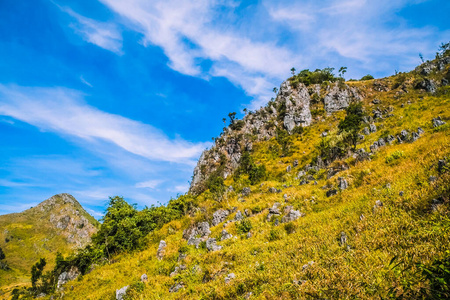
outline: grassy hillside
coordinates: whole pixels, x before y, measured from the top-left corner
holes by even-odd
[[[380,112],[382,116],[362,125],[358,133],[365,133],[364,138],[360,137],[355,149],[348,145],[344,149],[346,133],[338,129],[349,113],[342,111],[327,115],[320,100],[314,104],[313,124],[289,135],[282,132],[268,140],[254,141],[249,156],[256,166],[266,166],[261,181],[251,185],[250,174],[210,180],[210,189],[198,195],[187,195],[191,201],[189,206],[173,200],[167,209],[176,208],[183,213],[177,217],[168,217],[165,210],[151,210],[149,220],[165,214],[164,221],[146,236],[144,246],[136,250],[119,251],[96,263],[93,269],[67,284],[66,289],[55,292],[57,296],[64,292],[64,299],[116,299],[116,289],[129,285],[125,299],[365,299],[382,298],[402,299],[425,298],[444,299],[449,295],[450,175],[450,89],[443,79],[450,74],[448,63],[443,70],[435,70],[424,76],[420,70],[383,79],[351,82],[345,84],[357,88],[362,97],[362,107],[367,117]],[[197,248],[183,239],[183,231],[205,221],[212,223],[221,208],[230,214],[210,229],[209,238],[215,238],[221,249],[210,251],[204,240]],[[133,212],[120,218],[122,224],[108,223],[114,231],[100,231],[113,236],[120,227],[136,233],[143,219]],[[425,91],[419,84],[425,79],[441,82],[432,93]],[[116,234],[106,245],[96,238],[96,247],[104,252],[118,239]],[[339,155],[328,161],[328,165],[320,165],[319,161],[333,151],[339,151]],[[372,146],[376,141],[387,140],[392,134],[394,141],[376,149]],[[292,212],[302,216],[292,221],[284,222]],[[364,128],[374,124],[377,129],[367,133]],[[117,210],[115,206],[110,206],[111,221]],[[164,251],[158,251],[162,239],[167,245]],[[224,230],[233,236],[222,241]],[[143,274],[148,275],[148,282],[140,282]],[[442,122],[432,121],[439,116]],[[403,140],[396,139],[403,133]]]
[[[16,213],[0,216],[0,247],[4,250],[6,263],[11,270],[0,269],[0,290],[9,290],[14,287],[29,284],[30,280],[30,268],[39,258],[44,257],[52,268],[57,251],[67,255],[75,249],[83,247],[90,242],[90,237],[95,231],[99,223],[90,215],[81,206],[72,196],[65,194],[56,195],[34,207],[20,213]]]

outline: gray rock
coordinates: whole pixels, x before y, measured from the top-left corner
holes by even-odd
[[[293,165],[294,168],[298,166],[298,160],[296,160],[298,159],[294,160]]]
[[[374,104],[381,104],[381,100],[375,98],[372,102]]]
[[[362,221],[366,218],[365,217],[362,213],[359,218],[360,221]]]
[[[435,93],[437,88],[436,83],[432,80],[426,78],[424,79],[416,85],[417,90],[418,89],[422,89],[426,91],[431,93]]]
[[[402,140],[402,141],[406,141],[409,135],[408,131],[404,130],[402,130],[400,134],[400,136]]]
[[[438,127],[446,124],[443,120],[442,122],[440,115],[439,117],[435,118],[432,120],[433,126],[434,127]]]
[[[327,191],[326,194],[327,197],[330,197],[337,194],[337,190],[335,189],[331,189]]]
[[[378,141],[378,146],[381,147],[385,146],[386,145],[384,139],[380,138]]]
[[[65,271],[63,272],[58,276],[57,287],[58,290],[66,283],[75,279],[80,275],[80,273],[77,267],[73,266],[68,270],[70,271]]]
[[[235,221],[239,221],[243,219],[244,218],[243,215],[239,209],[236,214],[234,219]]]
[[[375,152],[377,151],[379,147],[378,148],[378,143],[377,141],[373,143],[370,147],[371,152]]]
[[[389,144],[392,144],[395,140],[395,139],[392,135],[388,135],[386,138],[386,142]]]
[[[252,233],[250,232],[248,232],[246,236],[247,238],[248,239],[252,237]]]
[[[348,188],[348,182],[342,177],[338,177],[338,186],[340,190],[344,190]]]
[[[215,226],[224,221],[226,221],[225,220],[229,214],[229,211],[224,209],[220,209],[213,213],[212,226]]]
[[[267,217],[267,221],[270,222],[273,216],[279,216],[280,214],[280,212],[278,208],[280,204],[280,203],[276,202],[278,203],[276,203],[271,207],[273,208],[269,208],[269,213]]]
[[[231,282],[231,280],[235,279],[235,277],[236,277],[234,273],[231,273],[227,275],[224,280],[225,284],[227,284]]]
[[[340,245],[343,246],[347,244],[347,238],[348,238],[345,232],[341,232],[340,237]]]
[[[184,283],[182,282],[178,282],[180,283],[177,283],[170,287],[169,290],[170,293],[178,292],[180,289],[184,288]]]
[[[307,174],[306,173],[305,171],[301,171],[297,174],[297,178],[299,178]]]
[[[431,183],[436,181],[437,179],[437,177],[435,176],[430,176],[429,179],[430,184]]]
[[[116,300],[123,300],[125,296],[129,286],[125,286],[120,289],[116,290]]]
[[[210,251],[217,251],[222,249],[222,246],[217,245],[216,243],[216,239],[214,238],[209,238],[206,242],[206,248]]]
[[[242,195],[245,196],[246,196],[250,195],[251,191],[250,187],[244,187],[242,191]]]
[[[186,265],[182,265],[178,266],[175,266],[175,268],[173,272],[171,272],[169,276],[172,277],[173,277],[179,274],[181,271],[186,270],[187,266],[186,268]]]
[[[363,132],[364,135],[369,135],[370,133],[370,131],[368,127],[364,127]]]
[[[221,237],[221,241],[229,239],[233,237],[232,235],[225,230],[222,230]]]
[[[397,141],[399,144],[403,143],[403,141],[399,135],[396,136]]]
[[[438,163],[438,171],[439,173],[443,173],[446,170],[447,166],[447,161],[445,160],[439,160]]]
[[[369,125],[370,132],[374,133],[375,132],[377,131],[376,125],[372,123],[372,124]]]
[[[288,213],[287,215],[283,216],[281,221],[282,223],[286,223],[294,221],[298,219],[299,218],[304,216],[304,214],[297,210],[295,210],[291,209]]]
[[[418,127],[418,129],[417,133],[420,135],[424,134],[426,132],[420,127]]]
[[[329,134],[326,132],[327,131],[321,133],[322,138],[323,137],[325,137]]]
[[[146,274],[142,274],[144,275],[141,275],[140,280],[141,282],[146,283],[148,280],[148,278]]]
[[[227,190],[229,192],[233,192],[234,190],[233,186],[230,185]]]
[[[347,108],[352,100],[360,100],[360,97],[356,91],[356,89],[349,88],[346,84],[342,90],[337,83],[331,87],[331,89],[328,94],[324,98],[324,102],[325,110],[328,115],[337,111]]]
[[[281,84],[276,100],[279,103],[285,102],[286,114],[283,121],[284,126],[290,133],[296,126],[309,126],[312,120],[312,116],[310,110],[310,103],[311,99],[307,87],[303,84],[299,84],[299,86],[295,89],[292,88],[288,80]]]
[[[443,203],[442,199],[433,199],[431,203],[431,210],[434,212],[439,210],[439,208]]]
[[[311,261],[306,264],[302,266],[302,271],[306,271],[308,269],[313,266],[314,262],[315,261]]]
[[[413,142],[419,139],[419,137],[420,137],[418,133],[414,132],[412,134],[412,140]]]
[[[399,196],[403,196],[404,194],[403,190],[402,192],[401,190],[399,193]]]
[[[157,254],[156,255],[157,259],[162,260],[163,256],[164,258],[165,250],[166,246],[167,246],[165,241],[163,240],[161,240],[159,244],[159,246],[157,250]]]
[[[178,262],[181,261],[185,260],[187,256],[187,254],[185,253],[179,253]]]
[[[270,189],[269,187],[269,192],[272,193],[277,193],[277,189],[273,187],[271,187]]]
[[[379,200],[378,199],[375,203],[374,207],[373,208],[373,212],[376,213],[383,207],[383,203]]]
[[[254,294],[251,292],[247,292],[245,296],[244,295],[244,299],[250,299],[250,297]]]
[[[194,245],[198,250],[200,243],[203,241],[200,238],[190,237],[187,242],[188,245]]]
[[[209,235],[211,234],[210,227],[208,222],[200,222],[191,227],[190,228],[183,231],[183,239],[188,240],[188,245],[190,239],[192,244],[193,240],[194,242],[195,237],[199,236],[199,242],[202,241],[206,240]]]
[[[287,171],[289,173],[291,170],[291,165],[288,165],[286,169],[286,173]]]
[[[375,119],[382,118],[382,112],[378,110],[374,110],[373,113],[373,118]]]

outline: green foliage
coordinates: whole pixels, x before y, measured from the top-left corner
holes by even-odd
[[[5,258],[5,256],[4,252],[0,246],[0,260],[6,259]]]
[[[406,80],[407,78],[407,74],[405,73],[399,72],[394,78],[393,82],[392,89],[396,89],[402,85]]]
[[[269,231],[269,235],[268,237],[269,241],[273,241],[278,240],[282,238],[282,232],[277,228],[272,228],[270,232]]]
[[[308,86],[312,84],[321,84],[325,82],[335,82],[340,79],[333,74],[334,68],[325,68],[323,69],[316,69],[315,71],[311,71],[307,69],[300,71],[297,75],[293,76],[289,79],[292,87],[296,88],[300,82]]]
[[[266,179],[267,178],[266,169],[265,165],[259,165],[259,166],[254,163],[253,159],[250,154],[249,151],[245,151],[242,155],[238,169],[234,172],[233,176],[236,182],[241,175],[248,175],[249,181],[250,179],[250,184],[254,185]]]
[[[450,42],[446,42],[448,43],[443,43],[439,46],[438,50],[439,50],[436,54],[437,59],[438,58],[441,58],[446,56],[450,56]]]
[[[233,130],[238,131],[244,127],[245,123],[243,120],[234,120],[234,122],[230,124],[230,128]]]
[[[363,123],[363,119],[364,115],[361,102],[354,103],[349,104],[346,110],[346,116],[343,121],[342,119],[338,125],[340,133],[345,132],[350,133],[346,137],[345,142],[353,146],[354,150],[358,141],[358,133],[361,128]]]
[[[281,147],[281,156],[288,156],[292,154],[291,148],[292,144],[292,139],[288,132],[287,131],[283,129],[277,128],[276,135],[276,140]]]
[[[239,234],[247,233],[252,229],[252,225],[250,220],[246,219],[244,219],[239,222],[237,222],[235,223],[236,229]]]
[[[284,226],[285,231],[289,234],[293,233],[295,232],[297,227],[294,223],[290,222],[288,224],[287,222]]]
[[[211,193],[213,193],[215,196],[220,198],[223,195],[225,191],[225,187],[224,180],[221,176],[211,176],[208,178],[207,185],[207,186]]]
[[[43,270],[46,265],[46,261],[44,258],[40,258],[40,259],[37,263],[32,266],[31,271],[31,281],[33,289],[36,289],[38,280],[42,277]]]
[[[375,79],[374,78],[372,75],[368,74],[364,76],[360,79],[362,81]]]
[[[387,164],[389,164],[403,157],[404,157],[404,155],[403,151],[396,150],[396,151],[387,156],[385,160]]]
[[[261,207],[257,205],[257,206],[252,207],[251,210],[253,214],[256,214],[261,212],[262,210],[262,208]]]
[[[429,290],[425,291],[426,297],[428,299],[450,299],[450,251],[447,250],[444,257],[440,259],[436,259],[429,265],[420,264],[419,267],[421,271],[422,275],[429,283]]]

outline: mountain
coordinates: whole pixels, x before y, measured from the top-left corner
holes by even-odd
[[[304,70],[283,82],[268,105],[237,120],[234,113],[229,113],[230,121],[213,146],[203,153],[195,169],[189,193],[171,200],[167,206],[153,207],[138,211],[119,197],[112,198],[103,222],[91,244],[74,257],[61,258],[59,264],[35,287],[16,291],[14,300],[35,296],[71,299],[396,299],[450,299],[450,254],[448,245],[450,204],[450,49],[437,54],[436,60],[426,62],[410,72],[379,79],[345,81],[332,73],[332,69]]]
[[[57,251],[67,255],[78,248],[82,248],[92,241],[90,237],[96,232],[99,224],[92,216],[88,214],[74,197],[68,194],[58,194],[23,212],[4,215],[0,215],[0,247],[4,250],[6,264],[9,270],[0,269],[0,280],[2,288],[16,284],[20,285],[29,282],[31,266],[41,257],[45,258],[52,267]]]

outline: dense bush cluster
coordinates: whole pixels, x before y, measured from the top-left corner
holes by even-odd
[[[267,178],[266,167],[263,165],[256,165],[253,159],[248,151],[245,151],[242,155],[239,168],[235,171],[233,175],[236,182],[241,175],[248,175],[248,178],[251,184],[254,185],[266,179]]]
[[[308,86],[312,84],[321,84],[327,82],[335,82],[339,80],[343,80],[343,78],[335,76],[333,72],[335,68],[326,68],[322,69],[316,69],[315,71],[311,71],[307,69],[301,71],[296,75],[293,76],[289,79],[292,87],[296,88],[300,82]]]

